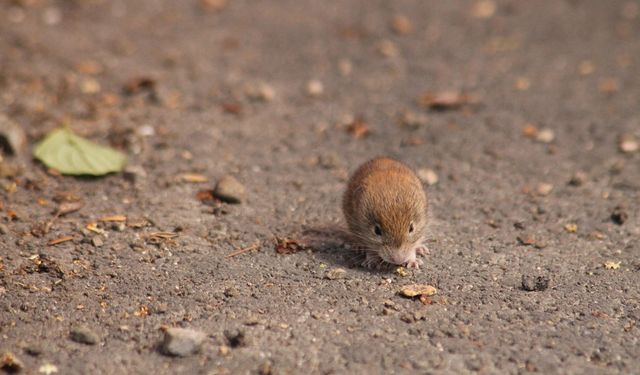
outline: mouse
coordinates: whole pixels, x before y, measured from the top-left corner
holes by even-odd
[[[368,161],[357,168],[350,178],[343,196],[342,208],[352,242],[356,250],[364,252],[365,258],[362,265],[368,268],[381,268],[386,264],[402,265],[408,268],[419,268],[424,262],[416,256],[428,253],[427,247],[423,244],[427,223],[427,195],[418,176],[410,167],[398,160],[388,157],[379,157]]]

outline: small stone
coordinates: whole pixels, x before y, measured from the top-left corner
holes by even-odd
[[[143,180],[148,176],[145,170],[142,166],[133,165],[129,165],[124,168],[123,175],[126,180],[134,184],[139,182]]]
[[[346,59],[341,59],[338,63],[338,67],[339,71],[342,76],[346,76],[350,75],[353,69],[353,65],[350,60]]]
[[[568,223],[566,224],[565,224],[564,228],[567,232],[572,233],[576,233],[578,229],[578,227],[576,223]]]
[[[204,333],[190,329],[180,328],[167,328],[164,332],[164,340],[161,345],[161,352],[166,355],[173,356],[185,357],[199,352],[202,345],[207,336]]]
[[[22,127],[14,122],[4,115],[0,113],[0,155],[2,153],[10,155],[17,155],[22,153],[25,149],[27,145],[27,137]]]
[[[217,183],[213,191],[213,195],[224,202],[236,204],[241,203],[244,199],[246,191],[244,186],[233,176],[228,175],[221,178]]]
[[[104,243],[100,236],[94,236],[93,238],[92,236],[91,242],[94,247],[100,247],[104,245]]]
[[[520,244],[525,245],[532,245],[536,244],[536,240],[534,236],[530,234],[522,234],[518,236],[517,235],[517,239]]]
[[[9,233],[10,231],[7,225],[0,223],[0,234],[4,235]]]
[[[611,215],[611,220],[616,224],[621,225],[625,223],[628,219],[629,216],[626,210],[623,205],[619,205],[614,208],[614,209]]]
[[[640,144],[636,138],[631,135],[625,135],[621,137],[619,145],[620,150],[624,153],[632,153],[638,151],[640,148]]]
[[[330,270],[325,274],[325,278],[330,280],[343,279],[346,275],[346,270],[342,268],[334,268]]]
[[[435,185],[439,180],[438,175],[432,169],[428,168],[420,168],[422,169],[418,169],[417,174],[420,180],[430,186]]]
[[[81,92],[85,94],[94,94],[100,92],[101,88],[100,83],[96,80],[91,78],[87,78],[87,79],[82,80],[80,86]]]
[[[56,373],[58,373],[58,367],[50,363],[45,363],[38,368],[38,372],[45,375],[50,375]]]
[[[17,373],[21,371],[24,367],[23,363],[11,352],[4,352],[0,358],[0,369],[7,373]]]
[[[412,31],[413,27],[411,21],[405,16],[401,15],[397,15],[393,17],[391,24],[391,28],[393,32],[399,35],[404,35],[408,34]]]
[[[245,92],[246,96],[250,98],[250,99],[267,102],[272,101],[275,97],[275,90],[269,84],[262,82],[250,84],[245,87]]]
[[[555,134],[553,130],[546,128],[539,130],[536,136],[536,140],[539,142],[544,143],[552,143],[555,138]]]
[[[542,196],[546,196],[550,194],[553,189],[553,185],[548,183],[539,183],[537,187],[537,191],[538,195]]]
[[[577,187],[581,186],[588,180],[588,176],[585,172],[579,171],[573,175],[569,181],[569,185]]]
[[[399,55],[399,50],[396,44],[389,40],[382,40],[378,45],[378,51],[385,57],[391,58],[396,57]]]
[[[492,17],[495,13],[497,7],[495,2],[492,0],[481,0],[476,2],[472,8],[472,13],[473,17],[481,19],[487,19]]]
[[[426,114],[413,112],[414,111],[406,111],[401,114],[400,120],[400,125],[408,127],[414,129],[425,126],[428,122],[428,117]]]
[[[545,276],[538,276],[526,275],[522,274],[522,289],[526,291],[543,291],[547,289],[549,284],[549,278]]]
[[[324,92],[324,87],[322,82],[314,79],[307,82],[306,87],[306,91],[307,95],[313,97],[317,97],[321,96]]]
[[[87,327],[83,326],[79,326],[72,329],[70,333],[70,337],[73,341],[84,344],[90,345],[94,345],[98,343],[99,339],[98,335]]]

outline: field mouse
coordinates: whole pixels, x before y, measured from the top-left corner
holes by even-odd
[[[425,254],[428,250],[422,243],[424,238],[427,221],[427,197],[419,179],[410,167],[399,161],[384,156],[366,162],[356,170],[350,179],[343,197],[343,211],[349,230],[357,249],[363,251],[367,255],[362,265],[369,268],[378,268],[385,263],[404,265],[408,268],[418,268],[424,262],[416,258],[417,254]]]

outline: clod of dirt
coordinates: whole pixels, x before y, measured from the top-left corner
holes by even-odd
[[[417,172],[418,178],[424,183],[425,183],[429,186],[431,186],[437,184],[439,180],[439,178],[435,171],[429,168],[421,168],[417,170]]]
[[[619,205],[614,208],[614,209],[611,215],[611,220],[616,224],[621,225],[625,223],[628,219],[628,214],[626,210],[623,206]]]
[[[199,352],[206,337],[204,333],[190,329],[180,328],[167,328],[164,332],[164,340],[161,345],[161,352],[166,355],[173,356],[185,357]]]
[[[224,202],[236,204],[240,203],[244,200],[246,192],[245,187],[233,176],[228,175],[221,178],[217,183],[213,191],[213,195]]]
[[[27,144],[27,140],[26,135],[22,127],[18,125],[4,115],[0,114],[0,151],[5,154],[12,155],[22,154]]]
[[[78,343],[89,345],[94,345],[99,342],[99,338],[97,334],[87,327],[83,326],[79,326],[72,329],[70,333],[70,339]]]
[[[573,174],[569,181],[569,185],[577,187],[584,185],[584,183],[588,180],[588,176],[585,172],[579,171],[577,171],[577,172]]]
[[[521,285],[523,290],[528,291],[543,291],[547,289],[549,284],[549,278],[545,276],[541,276],[525,275],[523,273]]]
[[[250,343],[250,341],[246,335],[243,330],[225,330],[224,335],[228,342],[230,347],[235,348],[248,346]]]
[[[436,288],[430,285],[424,284],[412,284],[403,286],[400,290],[400,295],[410,298],[423,295],[430,296],[435,295],[437,292]]]
[[[330,280],[343,279],[346,275],[346,270],[342,268],[334,268],[330,270],[325,274],[325,278]]]
[[[5,352],[0,358],[0,369],[4,370],[4,372],[11,373],[18,373],[24,368],[23,364],[13,353],[9,352]]]

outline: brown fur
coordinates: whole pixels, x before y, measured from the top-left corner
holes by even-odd
[[[398,264],[399,259],[408,259],[415,258],[415,250],[420,244],[423,238],[426,225],[427,198],[421,183],[413,171],[406,165],[396,160],[388,158],[376,158],[365,163],[357,169],[351,178],[343,197],[343,210],[348,227],[359,245],[378,255],[385,261]],[[375,225],[379,226],[382,232],[381,236],[375,235]],[[414,230],[410,234],[409,229],[412,223]]]

